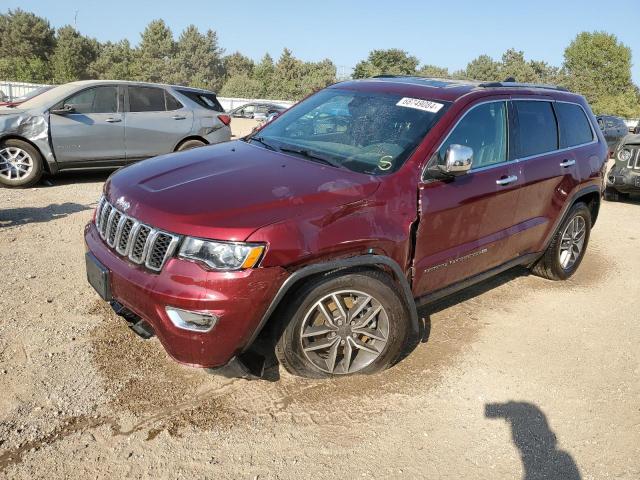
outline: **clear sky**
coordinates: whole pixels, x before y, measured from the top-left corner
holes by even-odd
[[[423,62],[447,67],[451,70],[462,68],[472,59],[484,53],[498,59],[508,47],[523,50],[527,59],[543,60],[558,67],[562,62],[564,49],[579,31],[603,30],[614,34],[634,51],[633,75],[635,83],[640,84],[640,0],[537,0],[533,1],[501,0],[474,1],[470,0],[398,0],[381,2],[376,0],[322,0],[315,2],[300,0],[245,1],[237,0],[218,1],[114,0],[0,0],[0,10],[19,7],[45,17],[56,27],[73,23],[77,11],[77,28],[83,33],[103,41],[127,38],[134,44],[138,43],[140,33],[150,20],[163,18],[177,36],[183,28],[192,23],[202,30],[210,28],[217,31],[221,46],[230,54],[237,50],[257,60],[267,52],[277,58],[284,47],[290,48],[296,56],[305,60],[332,59],[341,71],[347,72],[372,49],[389,48],[405,49]]]

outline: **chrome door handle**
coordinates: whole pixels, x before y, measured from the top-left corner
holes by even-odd
[[[172,116],[172,119],[177,120],[182,120],[186,119],[186,116],[182,115],[176,115]]]
[[[575,165],[575,160],[571,159],[566,159],[559,164],[561,167],[566,168],[570,166]]]
[[[110,117],[105,120],[105,121],[109,123],[114,123],[121,122],[121,118]]]
[[[512,176],[507,176],[496,180],[496,184],[502,186],[504,186],[512,183],[517,181],[518,177],[514,175],[510,175]]]

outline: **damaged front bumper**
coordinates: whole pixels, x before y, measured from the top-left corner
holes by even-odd
[[[124,259],[105,245],[92,221],[85,229],[85,241],[88,249],[105,270],[108,285],[106,298],[119,316],[125,318],[132,330],[144,337],[156,335],[169,355],[179,362],[187,365],[215,369],[217,373],[233,372],[237,377],[260,374],[261,367],[246,349],[271,301],[288,275],[287,271],[279,267],[260,268],[229,272],[217,272],[205,271],[195,263],[174,258],[170,259],[159,273],[153,273]],[[183,312],[206,312],[217,318],[215,325],[209,330],[195,331],[178,324],[167,312],[172,309],[179,309]]]

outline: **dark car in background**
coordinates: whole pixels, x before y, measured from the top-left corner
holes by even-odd
[[[596,117],[597,119],[598,125],[603,132],[609,148],[610,155],[613,155],[620,142],[629,132],[629,129],[623,118],[607,115],[600,115]]]
[[[264,120],[271,115],[285,111],[288,107],[272,103],[262,103],[252,102],[233,109],[228,112],[229,115],[234,118],[246,118],[258,120]]]
[[[635,193],[640,194],[640,134],[631,134],[626,136],[619,146],[614,155],[615,163],[607,175],[607,188],[605,192],[605,197],[607,200],[616,201],[628,198],[630,194]]]
[[[224,113],[213,92],[185,87],[136,82],[100,80],[74,82],[58,86],[38,95],[15,108],[0,108],[0,184],[6,187],[26,187],[36,184],[44,172],[54,174],[61,170],[92,168],[113,168],[154,156],[230,140],[230,116]]]

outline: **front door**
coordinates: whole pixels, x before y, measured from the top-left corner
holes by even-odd
[[[443,163],[449,146],[455,144],[472,147],[474,154],[472,169],[466,174],[447,180],[437,180],[426,178],[419,190],[421,209],[415,250],[413,296],[420,297],[507,262],[516,256],[511,240],[512,227],[518,202],[520,180],[516,174],[514,164],[509,162],[509,103],[503,100],[474,105],[468,110],[443,143],[429,163]]]
[[[61,114],[50,114],[50,121],[51,137],[55,156],[61,167],[70,166],[76,163],[81,164],[88,161],[110,164],[124,160],[125,156],[124,133],[124,116],[122,112],[122,104],[119,100],[119,87],[114,85],[105,85],[85,89],[73,95],[51,109],[60,109],[65,106],[73,108],[69,113]]]

